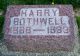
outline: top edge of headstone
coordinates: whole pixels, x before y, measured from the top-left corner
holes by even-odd
[[[41,6],[41,7],[44,6],[52,7],[57,6],[65,6],[74,7],[70,4],[67,5],[67,4],[62,5],[64,4],[56,4],[54,5],[8,5],[7,8],[19,6],[31,6],[29,7],[35,6],[33,7],[38,6],[40,7]]]

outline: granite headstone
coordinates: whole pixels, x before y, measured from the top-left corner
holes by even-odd
[[[4,37],[8,50],[13,51],[17,51],[32,52],[46,52],[61,51],[72,51],[74,47],[74,37],[75,39],[74,30],[74,22],[73,7],[70,5],[12,5],[7,7],[7,11],[5,17],[4,33]]]

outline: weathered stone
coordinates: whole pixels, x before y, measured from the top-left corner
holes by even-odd
[[[46,52],[61,51],[72,51],[74,47],[74,37],[75,39],[74,30],[74,20],[73,9],[71,5],[17,5],[13,6],[9,6],[7,9],[5,20],[5,29],[4,27],[5,32],[4,37],[8,50],[12,51],[16,51],[31,52]]]

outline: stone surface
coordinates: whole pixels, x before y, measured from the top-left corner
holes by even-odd
[[[0,56],[80,56],[80,53],[77,53],[77,52],[67,52],[68,51],[50,52],[50,53],[45,52],[45,53],[32,53],[32,52],[25,52],[24,54],[23,52],[13,52],[13,51],[8,51],[6,45],[5,44],[1,44],[4,43],[3,41],[0,41],[0,44],[1,46],[0,46]],[[76,42],[78,42],[76,41]],[[78,43],[77,43],[78,44]],[[77,49],[77,48],[76,49]]]
[[[74,20],[73,9],[71,5],[17,5],[13,6],[9,6],[7,9],[7,10],[5,18],[5,23],[4,27],[5,26],[4,30],[5,32],[4,37],[8,50],[13,51],[31,52],[46,52],[61,51],[72,51],[74,47],[74,41],[75,37],[74,32]]]

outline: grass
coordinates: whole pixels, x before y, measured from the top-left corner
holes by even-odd
[[[77,25],[78,25],[79,37],[80,35],[80,16],[76,16]]]
[[[0,16],[0,39],[4,38],[3,37],[3,28],[4,20],[4,16]]]

